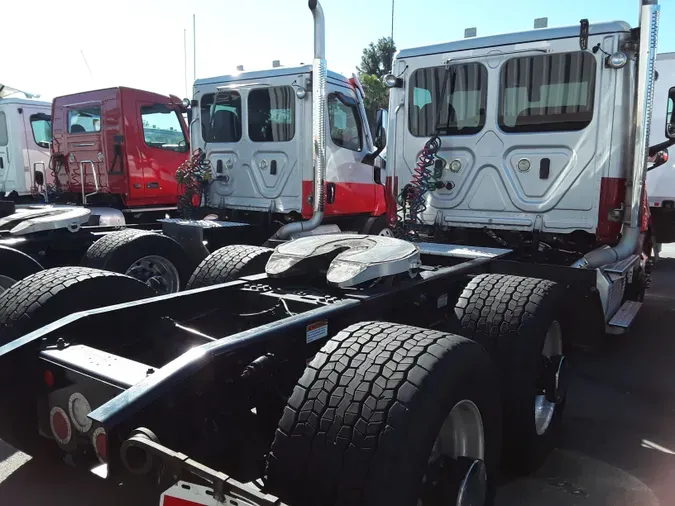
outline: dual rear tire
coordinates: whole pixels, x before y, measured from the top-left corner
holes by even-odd
[[[290,504],[379,505],[445,504],[491,504],[494,498],[499,462],[501,431],[497,381],[488,356],[476,343],[458,336],[425,329],[383,322],[366,322],[349,326],[328,342],[309,364],[290,397],[276,432],[267,463],[267,483],[271,492]]]

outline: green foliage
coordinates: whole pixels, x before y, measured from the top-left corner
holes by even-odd
[[[360,66],[357,67],[359,78],[364,89],[365,95],[365,107],[369,124],[374,128],[376,112],[378,108],[387,108],[388,104],[388,90],[384,85],[382,81],[382,77],[390,72],[393,56],[396,50],[396,46],[390,37],[384,37],[373,43],[371,42],[368,47],[364,48]]]
[[[361,60],[361,64],[357,68],[359,74],[363,74],[374,75],[380,78],[390,72],[392,62],[396,47],[391,37],[383,37],[374,43],[370,43],[368,47],[364,48]]]
[[[375,120],[376,110],[380,108],[388,109],[388,90],[381,80],[374,75],[362,74],[358,76],[365,93],[364,103],[368,120],[370,126],[374,128]]]

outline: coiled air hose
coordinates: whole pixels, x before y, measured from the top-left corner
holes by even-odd
[[[187,219],[192,217],[193,210],[198,207],[204,206],[208,207],[207,193],[204,187],[206,182],[212,178],[211,163],[206,157],[206,152],[199,148],[192,153],[191,157],[180,165],[176,171],[175,177],[177,182],[182,188],[182,192],[179,197],[177,206],[181,216]]]
[[[427,141],[417,159],[410,183],[405,186],[399,198],[400,211],[401,217],[400,224],[403,238],[410,240],[417,238],[420,226],[424,225],[422,215],[427,210],[426,197],[427,192],[432,191],[438,188],[433,169],[436,161],[436,156],[441,146],[441,140],[437,135]]]

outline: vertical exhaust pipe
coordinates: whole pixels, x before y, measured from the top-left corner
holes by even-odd
[[[638,50],[634,107],[633,114],[633,133],[635,141],[632,152],[632,172],[629,176],[629,191],[626,199],[628,215],[623,227],[621,240],[616,246],[599,248],[590,252],[572,265],[573,267],[594,268],[623,260],[635,252],[638,248],[640,236],[640,215],[642,194],[645,181],[654,89],[655,67],[659,21],[659,9],[658,0],[640,0],[640,36]]]
[[[327,64],[325,54],[325,20],[322,8],[318,0],[309,0],[308,5],[313,15],[314,21],[314,53],[312,77],[312,137],[314,174],[313,189],[313,214],[309,220],[290,223],[283,226],[276,232],[274,238],[281,239],[287,239],[294,234],[315,229],[320,225],[323,219],[325,203],[326,155],[327,134],[326,130],[327,114],[327,92],[326,88],[327,78]]]

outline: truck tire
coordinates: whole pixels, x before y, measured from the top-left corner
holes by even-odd
[[[155,296],[155,292],[143,283],[124,275],[82,267],[59,267],[38,272],[16,283],[0,296],[0,346],[54,321],[75,312]]]
[[[267,464],[267,482],[270,492],[292,505],[409,506],[422,497],[439,499],[438,504],[493,504],[499,463],[501,431],[497,382],[489,357],[478,345],[462,337],[430,330],[384,322],[364,322],[352,325],[327,342],[311,362],[298,382],[285,408],[273,441]],[[447,444],[458,439],[464,443],[461,449]],[[464,490],[464,502],[456,502],[459,489]]]
[[[28,255],[18,250],[0,245],[0,294],[22,279],[30,275],[43,270],[43,268],[38,262]]]
[[[514,474],[528,473],[537,468],[554,447],[565,405],[567,385],[567,362],[563,354],[563,334],[565,291],[562,285],[546,280],[499,274],[483,274],[472,279],[458,299],[455,310],[460,327],[459,333],[482,344],[492,357],[499,371],[503,406],[503,418],[504,462]]]
[[[241,245],[230,245],[219,249],[212,253],[200,263],[188,281],[186,289],[200,288],[228,282],[244,276],[264,272],[265,265],[274,249],[259,246]]]
[[[381,235],[386,236],[393,237],[393,233],[391,229],[388,224],[386,215],[383,215],[375,217],[371,217],[367,220],[362,233],[366,235]]]
[[[182,247],[172,238],[155,232],[133,229],[111,232],[95,242],[90,246],[81,262],[82,266],[111,271],[127,275],[137,279],[147,284],[160,294],[174,293],[183,288],[190,274],[190,268],[188,258]]]

